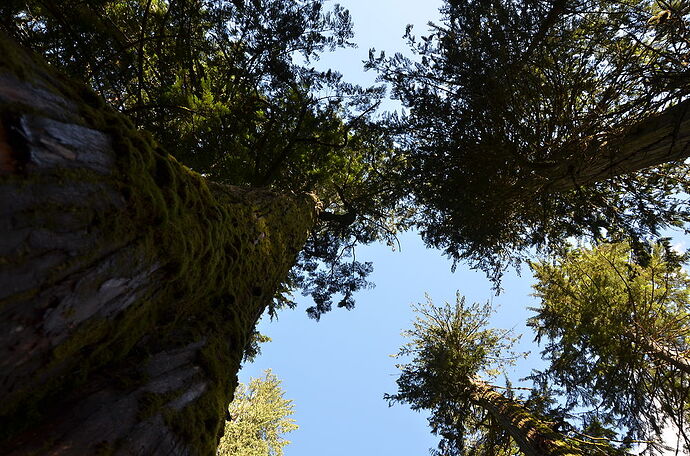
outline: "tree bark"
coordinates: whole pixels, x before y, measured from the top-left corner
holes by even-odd
[[[690,375],[690,360],[684,352],[656,341],[649,337],[643,334],[635,334],[633,333],[628,336],[631,341],[636,343],[645,350],[646,353],[660,365],[672,366],[680,371]]]
[[[690,100],[686,100],[656,115],[639,122],[620,134],[618,138],[607,143],[590,145],[590,152],[584,154],[588,159],[578,159],[577,163],[568,163],[558,164],[555,170],[547,172],[546,181],[543,188],[550,192],[563,192],[618,176],[633,173],[648,168],[676,161],[681,162],[690,156]]]
[[[505,397],[494,390],[481,380],[473,380],[471,384],[472,390],[470,394],[471,401],[488,412],[513,439],[526,456],[580,456],[584,453],[566,440],[563,435],[553,430],[544,422],[536,417],[524,407],[518,403]]]
[[[311,196],[291,196],[214,184],[176,162],[126,119],[111,110],[88,89],[63,78],[0,35],[0,453],[11,455],[38,454],[191,455],[214,454],[233,392],[244,349],[258,319],[285,278],[317,215],[317,203]]]

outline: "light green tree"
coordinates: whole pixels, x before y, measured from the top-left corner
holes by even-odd
[[[531,265],[537,281],[534,287],[541,302],[529,324],[537,331],[537,340],[546,339],[544,358],[550,361],[550,368],[537,376],[564,390],[570,406],[595,408],[598,415],[629,431],[628,438],[657,438],[670,420],[680,431],[686,446],[690,446],[690,436],[685,433],[690,409],[690,278],[681,266],[683,260],[666,245],[656,243],[644,254],[635,254],[628,243],[617,243],[568,251],[555,262],[543,262]]]
[[[292,400],[284,399],[280,380],[268,369],[263,378],[252,378],[248,385],[239,384],[235,392],[235,397],[228,409],[230,420],[226,422],[224,435],[221,439],[217,452],[217,456],[281,456],[283,452],[283,447],[291,442],[282,436],[295,430],[299,427],[290,416],[294,413],[294,406]]]
[[[467,304],[459,294],[454,305],[435,306],[430,300],[415,307],[417,316],[412,329],[404,333],[410,340],[399,352],[398,357],[410,357],[411,361],[397,366],[403,371],[397,381],[398,393],[385,396],[392,402],[408,403],[413,410],[430,410],[429,423],[433,433],[442,437],[437,455],[505,456],[519,453],[529,456],[578,456],[584,454],[580,448],[564,435],[554,430],[549,422],[512,396],[510,388],[506,394],[498,392],[488,381],[497,375],[518,356],[510,350],[516,339],[509,331],[487,328],[488,320],[492,310],[490,305]]]

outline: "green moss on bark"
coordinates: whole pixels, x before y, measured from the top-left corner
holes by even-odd
[[[134,263],[154,266],[164,273],[164,283],[152,284],[150,293],[114,317],[87,319],[64,342],[54,348],[52,359],[41,370],[48,372],[61,366],[70,373],[70,380],[60,376],[50,377],[40,391],[33,387],[15,393],[2,407],[5,417],[16,417],[19,410],[32,411],[24,414],[21,425],[26,426],[38,420],[40,402],[88,379],[95,370],[134,357],[142,361],[157,347],[178,347],[201,340],[206,341],[198,359],[206,386],[202,396],[180,411],[172,410],[166,400],[145,400],[145,414],[162,413],[171,427],[201,454],[212,454],[223,422],[222,418],[235,386],[243,349],[258,317],[270,301],[289,270],[314,221],[316,204],[310,196],[281,196],[270,192],[214,184],[179,163],[159,147],[148,133],[137,130],[129,120],[105,106],[104,101],[87,88],[56,76],[41,63],[29,58],[5,38],[0,37],[0,73],[11,74],[24,81],[39,81],[56,95],[77,107],[78,115],[45,112],[37,114],[63,121],[69,118],[72,122],[107,133],[111,139],[116,161],[111,173],[106,176],[84,169],[52,169],[47,173],[0,177],[4,183],[19,179],[24,188],[51,179],[100,183],[120,194],[125,201],[124,208],[104,214],[87,213],[89,204],[70,207],[40,207],[38,213],[67,210],[86,211],[81,215],[92,218],[92,229],[103,233],[93,251],[114,250],[123,245],[134,245],[137,253]],[[36,113],[31,106],[13,103],[13,111]],[[134,380],[121,383],[131,389],[141,381],[133,375]],[[21,262],[24,257],[17,254],[8,261]],[[35,290],[8,299],[27,298]],[[145,335],[156,340],[142,344]],[[111,273],[117,276],[117,265]]]
[[[478,405],[488,411],[501,426],[515,441],[523,453],[528,456],[583,456],[584,452],[564,435],[553,430],[543,421],[528,410],[521,404],[505,397],[491,388],[483,382],[478,380],[474,380],[470,383],[472,387],[471,400]]]

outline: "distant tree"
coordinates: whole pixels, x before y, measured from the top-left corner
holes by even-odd
[[[568,236],[594,235],[642,237],[666,226],[680,224],[688,218],[687,201],[677,195],[687,189],[687,140],[690,135],[687,66],[690,49],[687,2],[571,0],[469,1],[449,0],[443,3],[441,24],[433,25],[430,34],[418,40],[408,28],[409,45],[416,58],[376,56],[372,50],[368,66],[377,70],[381,79],[392,84],[393,95],[407,108],[402,116],[390,118],[400,145],[404,149],[415,203],[421,208],[417,222],[427,243],[442,249],[455,260],[465,259],[500,276],[501,267],[531,246],[547,247],[560,245]]]
[[[666,245],[654,243],[644,257],[638,257],[627,243],[620,243],[571,250],[553,262],[531,264],[537,282],[534,287],[541,302],[529,324],[536,329],[537,341],[547,340],[543,356],[551,363],[548,369],[535,376],[563,390],[569,407],[593,408],[592,416],[615,424],[616,429],[628,429],[627,438],[655,439],[669,423],[680,432],[686,446],[690,449],[690,436],[687,432],[690,413],[690,278],[682,268],[681,261],[687,259],[676,254]]]
[[[228,420],[226,421],[224,434],[220,441],[217,456],[282,456],[284,446],[291,443],[282,436],[295,430],[299,427],[290,416],[294,413],[292,400],[283,399],[284,392],[280,385],[280,380],[268,369],[262,378],[251,379],[248,385],[239,384],[235,391],[235,396],[228,410]]]
[[[486,328],[491,311],[490,305],[466,304],[464,298],[458,295],[455,305],[434,306],[431,301],[414,307],[418,315],[411,330],[403,332],[411,340],[399,350],[398,358],[412,357],[411,361],[398,366],[402,372],[397,381],[399,392],[385,397],[392,402],[408,403],[413,410],[430,410],[429,422],[433,433],[442,437],[437,455],[515,455],[516,448],[527,456],[578,455],[585,454],[572,441],[552,429],[549,423],[510,395],[497,392],[487,381],[501,372],[504,366],[517,357],[509,351],[515,340],[509,332]]]

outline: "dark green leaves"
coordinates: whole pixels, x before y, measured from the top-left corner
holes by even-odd
[[[685,98],[689,87],[676,76],[687,71],[682,57],[690,50],[687,43],[687,7],[673,6],[674,21],[667,33],[646,23],[658,11],[651,2],[549,1],[448,1],[443,8],[443,20],[428,37],[408,39],[416,58],[371,56],[369,64],[392,86],[394,96],[407,107],[405,116],[390,119],[406,154],[416,204],[421,208],[416,222],[428,244],[443,249],[453,260],[465,259],[499,277],[501,268],[532,246],[547,248],[560,245],[571,235],[643,237],[656,234],[659,228],[680,223],[687,218],[687,203],[673,195],[685,188],[686,166],[676,162],[666,167],[662,152],[658,161],[641,166],[635,154],[629,155],[616,143],[632,133],[635,123]]]
[[[337,5],[328,10],[320,0],[212,0],[73,0],[55,3],[29,0],[0,5],[1,27],[67,73],[90,84],[113,107],[129,115],[139,128],[149,130],[168,153],[215,182],[244,186],[269,187],[282,193],[315,193],[325,210],[300,261],[306,269],[295,271],[296,280],[316,301],[316,316],[336,298],[344,308],[353,306],[352,292],[364,286],[371,267],[347,260],[355,245],[380,240],[392,242],[398,229],[405,227],[406,206],[401,201],[408,193],[398,185],[402,161],[392,154],[392,140],[372,117],[385,90],[381,87],[364,88],[345,82],[337,71],[314,69],[313,62],[321,53],[352,45],[352,22],[348,11]]]

